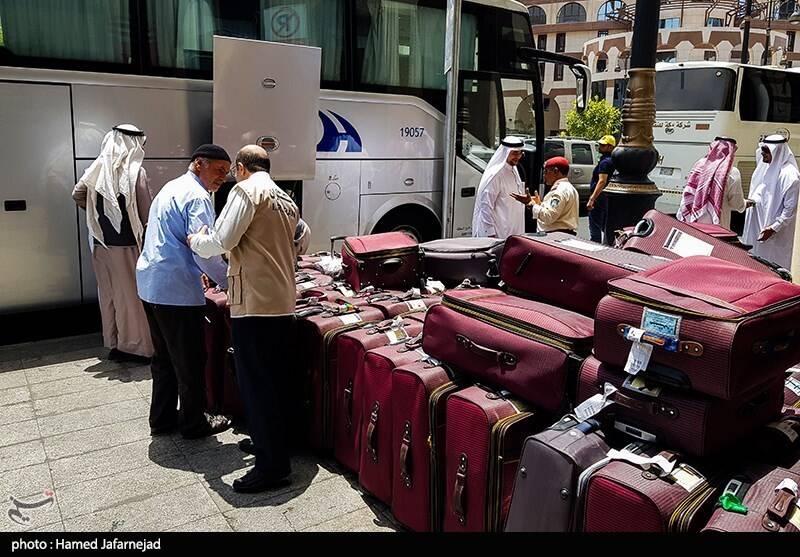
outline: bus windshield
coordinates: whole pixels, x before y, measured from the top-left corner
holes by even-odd
[[[658,71],[656,75],[656,107],[658,111],[733,111],[734,103],[736,87],[736,74],[733,70],[726,68],[696,68]]]

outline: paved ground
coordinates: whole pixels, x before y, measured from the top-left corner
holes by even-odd
[[[359,491],[354,476],[343,474],[334,462],[307,455],[293,459],[293,484],[285,489],[254,495],[239,495],[231,490],[232,481],[245,473],[252,457],[240,452],[235,443],[244,436],[232,430],[204,440],[188,441],[178,436],[151,438],[147,419],[151,385],[148,367],[104,361],[99,334],[13,346],[0,347],[0,506],[0,531],[392,531],[400,529],[385,506]]]

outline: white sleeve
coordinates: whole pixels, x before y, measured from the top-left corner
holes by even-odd
[[[487,237],[497,237],[496,220],[495,207],[498,195],[498,189],[496,185],[499,179],[495,178],[489,182],[483,192],[480,192],[476,203],[476,210],[479,224]]]
[[[216,222],[213,230],[209,230],[205,235],[193,235],[190,248],[203,258],[208,258],[226,253],[238,244],[242,236],[249,226],[253,219],[255,211],[251,200],[238,188],[234,187],[229,194],[226,204]]]
[[[740,213],[744,211],[746,207],[745,199],[743,193],[741,177],[741,173],[734,167],[733,167],[728,177],[725,195],[726,201],[731,211],[735,211]]]
[[[781,213],[769,227],[776,232],[783,228],[787,223],[794,219],[796,213],[798,201],[798,193],[800,189],[800,181],[796,177],[787,189],[783,197],[783,209]]]

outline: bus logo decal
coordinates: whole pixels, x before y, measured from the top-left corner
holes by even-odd
[[[330,116],[320,110],[319,114],[323,127],[323,135],[317,146],[317,152],[341,152],[341,147],[346,146],[344,152],[352,153],[362,152],[362,141],[360,136],[352,124],[340,115],[332,111],[328,111]],[[341,132],[334,121],[335,119],[343,131]]]

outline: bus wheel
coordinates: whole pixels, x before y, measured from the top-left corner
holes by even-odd
[[[373,229],[371,233],[381,233],[397,231],[405,232],[414,237],[421,243],[441,238],[441,227],[434,215],[428,209],[418,206],[407,206],[396,207],[386,214]]]

